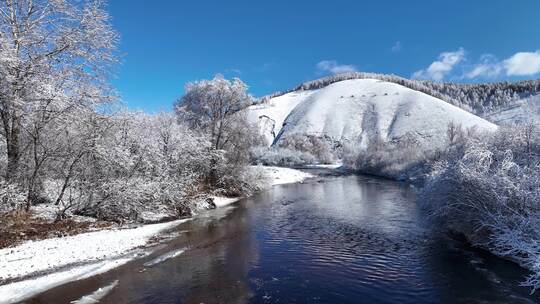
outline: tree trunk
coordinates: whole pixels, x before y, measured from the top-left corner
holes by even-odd
[[[75,167],[78,162],[82,157],[85,153],[81,153],[74,159],[69,168],[68,173],[66,176],[62,187],[60,193],[55,202],[55,205],[59,205],[68,186],[73,174]]]
[[[10,131],[6,133],[7,155],[7,160],[8,162],[6,172],[6,179],[9,181],[14,179],[18,174],[19,165],[20,157],[20,131],[21,125],[20,118],[14,117],[12,120]]]

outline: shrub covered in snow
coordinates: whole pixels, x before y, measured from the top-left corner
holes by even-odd
[[[31,204],[46,202],[56,205],[58,221],[72,214],[88,216],[111,221],[133,221],[144,220],[142,214],[158,213],[166,217],[190,215],[192,204],[201,193],[225,193],[231,195],[242,195],[263,188],[264,180],[250,169],[236,154],[214,149],[211,142],[205,134],[192,129],[181,123],[173,113],[162,113],[153,115],[137,112],[122,112],[107,116],[88,112],[75,123],[66,121],[69,126],[50,124],[41,131],[43,136],[48,136],[51,140],[45,140],[40,144],[41,150],[36,150],[39,167],[34,166],[34,153],[26,153],[22,156],[28,165],[22,168],[19,183],[0,181],[0,209],[6,211],[29,206],[27,186],[33,185]]]
[[[267,188],[270,182],[264,171],[256,167],[244,166],[232,166],[229,164],[225,163],[218,170],[219,178],[213,193],[217,195],[228,196],[237,196],[250,195],[256,192]]]
[[[422,200],[425,206],[434,216],[449,228],[464,234],[472,244],[486,249],[495,254],[515,261],[533,272],[523,284],[534,289],[540,288],[540,132],[533,124],[502,129],[493,135],[467,136],[451,145],[442,158],[434,164],[433,170],[423,191]]]
[[[315,156],[308,152],[304,152],[293,150],[287,148],[271,147],[256,147],[251,150],[252,163],[273,166],[291,167],[298,166],[313,164],[317,163]]]
[[[14,210],[21,209],[25,206],[26,202],[26,197],[23,190],[18,185],[4,181],[0,181],[0,213]]]
[[[255,164],[260,164],[272,166],[281,166],[288,167],[301,166],[315,164],[327,164],[335,162],[336,158],[335,154],[341,152],[332,148],[326,139],[311,135],[291,134],[279,141],[277,146],[266,147],[258,146],[251,149],[251,162]]]
[[[125,112],[107,118],[106,129],[97,128],[100,132],[100,136],[94,139],[91,145],[85,144],[83,148],[84,152],[75,164],[67,170],[61,165],[58,170],[47,171],[49,179],[63,181],[59,183],[45,183],[50,187],[56,185],[58,191],[46,191],[56,195],[50,199],[62,207],[64,212],[68,211],[78,214],[96,217],[101,219],[121,221],[138,219],[141,212],[163,208],[171,215],[182,215],[189,212],[188,198],[203,183],[210,169],[211,154],[208,141],[177,122],[175,116],[169,113],[153,115]]]
[[[288,135],[284,138],[279,141],[279,147],[296,151],[306,153],[313,155],[317,162],[325,164],[333,163],[335,161],[335,157],[333,153],[332,148],[327,140],[323,138],[317,136],[305,134],[298,134],[296,133]]]
[[[355,170],[363,173],[372,174],[394,179],[412,181],[418,179],[418,183],[422,180],[428,167],[428,159],[432,158],[436,153],[432,151],[427,151],[420,146],[419,142],[414,134],[408,133],[399,139],[391,142],[385,142],[375,137],[369,144],[367,149],[351,145],[346,147],[343,159],[344,165]]]
[[[203,193],[208,194],[221,193],[231,195],[242,195],[251,193],[263,187],[264,179],[256,172],[251,172],[249,166],[249,149],[258,141],[258,133],[249,124],[240,106],[248,103],[250,98],[245,91],[245,85],[239,80],[231,82],[218,77],[197,90],[199,95],[192,97],[191,107],[197,108],[197,96],[207,96],[209,103],[216,102],[214,110],[227,112],[211,121],[193,120],[170,113],[148,114],[140,112],[131,112],[116,108],[114,103],[99,105],[99,111],[92,104],[75,106],[60,99],[47,104],[48,108],[29,107],[24,119],[21,123],[25,130],[18,138],[21,148],[18,155],[17,166],[4,164],[8,148],[0,143],[0,166],[5,174],[0,180],[0,211],[7,211],[24,206],[27,211],[34,205],[44,203],[53,204],[58,212],[56,219],[61,220],[73,214],[89,216],[110,221],[126,221],[141,220],[142,215],[154,212],[162,214],[167,217],[190,215],[192,203]],[[223,90],[229,92],[226,109],[220,109],[215,100]]]
[[[108,220],[138,220],[141,214],[160,209],[162,213],[173,215],[189,215],[192,201],[202,193],[211,193],[218,192],[233,195],[240,195],[256,191],[260,186],[261,180],[252,175],[247,166],[230,160],[227,151],[214,149],[207,137],[179,123],[173,113],[163,113],[155,115],[140,113],[125,113],[114,117],[114,121],[96,152],[91,157],[93,161],[85,164],[77,175],[84,177],[73,181],[70,186],[70,194],[64,199],[66,205],[73,209],[76,214],[86,215]],[[90,175],[84,175],[88,170]]]

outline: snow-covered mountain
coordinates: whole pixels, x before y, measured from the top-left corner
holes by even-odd
[[[466,128],[475,126],[480,130],[496,130],[496,125],[440,99],[395,83],[374,79],[352,79],[335,82],[317,89],[292,91],[283,95],[268,99],[259,104],[249,107],[249,117],[251,121],[257,122],[268,143],[278,144],[282,140],[292,135],[313,135],[334,142],[359,144],[365,148],[374,140],[381,140],[387,142],[398,142],[405,137],[413,136],[419,143],[427,148],[436,148],[445,143],[448,124],[452,122],[459,124]]]

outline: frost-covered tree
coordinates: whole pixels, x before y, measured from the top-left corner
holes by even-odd
[[[279,147],[291,150],[305,153],[310,154],[320,163],[327,164],[331,163],[335,161],[335,157],[331,146],[329,142],[331,140],[326,138],[312,135],[308,135],[298,134],[294,133],[283,138],[279,141]]]
[[[256,139],[256,129],[250,126],[242,109],[252,103],[246,85],[238,79],[228,81],[219,76],[212,80],[188,84],[184,103],[176,107],[183,120],[173,113],[145,114],[116,108],[115,95],[107,80],[116,61],[117,35],[110,24],[103,0],[7,0],[0,3],[0,166],[0,212],[46,204],[57,210],[57,221],[75,213],[111,221],[147,220],[147,213],[180,216],[189,214],[200,198],[212,194],[241,195],[260,188],[260,177],[245,166],[248,151]]]
[[[278,166],[289,167],[309,165],[315,164],[319,163],[315,156],[308,152],[303,152],[301,151],[278,147],[264,147],[260,146],[251,149],[251,157],[252,163],[259,165],[260,164],[270,166]]]
[[[417,176],[423,168],[425,163],[433,152],[422,148],[417,134],[407,132],[407,133],[389,142],[384,141],[378,136],[374,136],[369,139],[369,143],[366,148],[353,143],[345,145],[343,161],[345,166],[362,173],[377,175],[398,180],[407,180],[413,183],[421,183],[421,176]]]
[[[175,110],[181,120],[188,122],[194,128],[200,128],[207,131],[210,136],[215,149],[225,149],[227,145],[231,143],[238,126],[238,121],[246,119],[241,112],[248,106],[252,104],[252,98],[247,92],[247,85],[238,78],[234,78],[232,81],[226,79],[221,75],[216,75],[212,80],[204,80],[188,83],[185,88],[185,95],[178,100],[175,104]]]
[[[67,207],[72,208],[75,213],[115,221],[141,219],[146,212],[166,213],[171,216],[188,214],[190,198],[196,195],[210,171],[211,159],[215,158],[208,140],[192,131],[184,125],[178,124],[173,113],[162,113],[151,115],[140,112],[123,112],[112,116],[98,125],[101,134],[96,138],[91,151],[84,156],[73,180],[70,184],[71,195],[66,196],[62,204]]]
[[[447,136],[448,144],[451,145],[453,144],[463,136],[463,129],[461,125],[453,121],[452,121],[448,124],[447,129],[447,133],[446,131]]]
[[[11,180],[20,176],[20,159],[26,147],[36,150],[43,139],[41,132],[49,124],[62,117],[77,107],[92,107],[97,104],[111,100],[112,94],[107,82],[107,76],[112,63],[116,62],[115,52],[117,41],[117,34],[111,27],[108,14],[104,8],[105,3],[101,0],[73,1],[65,0],[7,0],[0,2],[0,119],[2,124],[1,133],[6,143],[7,157],[6,179]],[[29,142],[23,143],[25,136],[29,136]],[[41,160],[37,160],[34,166],[38,166]]]
[[[49,161],[42,171],[43,189],[39,192],[59,208],[58,221],[71,213],[113,221],[143,221],[150,220],[156,215],[171,217],[189,215],[196,206],[198,201],[203,200],[209,194],[245,194],[260,188],[259,179],[245,166],[235,166],[233,172],[224,151],[214,149],[209,139],[206,135],[179,122],[175,114],[167,112],[150,115],[143,112],[122,111],[111,116],[93,112],[67,129],[65,134],[50,146],[63,153]]]
[[[447,228],[464,234],[472,244],[486,249],[499,256],[510,259],[531,270],[531,274],[523,284],[532,287],[534,291],[540,287],[540,134],[532,124],[502,128],[493,134],[468,134],[453,143],[439,160],[434,163],[425,187],[422,192],[422,201],[425,208]]]

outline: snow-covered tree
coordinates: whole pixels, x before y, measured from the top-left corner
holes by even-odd
[[[540,134],[533,124],[502,128],[494,134],[468,134],[453,143],[434,165],[422,194],[422,201],[425,208],[446,227],[464,234],[472,244],[486,249],[499,256],[513,260],[533,272],[523,284],[537,290],[540,286]]]
[[[312,135],[296,134],[297,133],[286,136],[279,141],[279,147],[295,151],[311,154],[316,160],[319,163],[327,164],[335,162],[335,157],[331,146],[329,142],[331,140],[325,138]]]
[[[7,155],[7,167],[4,174],[8,180],[20,177],[20,160],[26,146],[23,142],[23,137],[29,135],[34,150],[42,139],[40,132],[50,123],[77,107],[91,107],[97,104],[111,100],[112,94],[107,82],[110,65],[116,62],[115,52],[117,41],[117,34],[112,28],[102,0],[73,1],[63,0],[8,0],[0,2],[0,119],[2,124],[1,133],[6,143]]]
[[[188,83],[185,88],[185,95],[178,100],[175,105],[175,109],[180,119],[189,123],[192,127],[204,129],[210,134],[213,145],[215,149],[225,149],[231,142],[238,127],[238,121],[246,119],[241,112],[248,106],[252,104],[252,98],[247,92],[247,85],[238,78],[234,78],[232,81],[226,79],[221,75],[217,75],[212,79]]]
[[[117,108],[116,98],[108,79],[117,60],[115,55],[118,36],[111,26],[104,0],[8,0],[0,2],[0,148],[0,211],[4,212],[25,206],[28,211],[34,204],[46,203],[58,209],[57,221],[71,214],[80,214],[113,221],[144,220],[146,212],[176,216],[189,214],[196,199],[211,193],[244,194],[260,188],[258,177],[246,167],[248,151],[256,139],[256,129],[250,126],[243,110],[251,101],[246,85],[238,79],[230,81],[218,76],[212,80],[188,84],[186,96],[177,108],[183,119],[172,113],[146,114]]]

